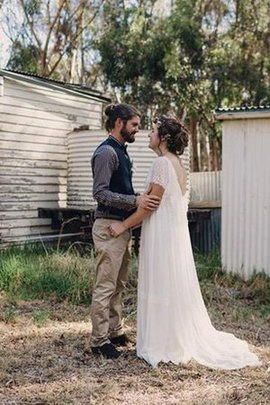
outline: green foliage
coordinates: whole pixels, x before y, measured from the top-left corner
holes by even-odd
[[[44,76],[67,81],[83,83],[87,80],[93,80],[92,74],[97,75],[95,66],[92,72],[92,63],[93,59],[92,52],[92,24],[98,17],[102,1],[87,2],[76,0],[59,1],[19,0],[16,7],[9,2],[4,3],[3,10],[5,28],[11,41],[11,54],[7,65],[9,69],[28,71]]]
[[[28,45],[26,46],[18,40],[13,43],[12,50],[13,50],[7,66],[8,69],[19,71],[23,71],[31,73],[38,73],[38,61],[39,53],[37,48],[33,45]]]
[[[22,0],[20,10],[25,17],[22,24],[13,30],[12,18],[7,18],[12,36],[12,52],[8,67],[12,69],[29,71],[61,80],[70,80],[96,86],[113,94],[115,99],[134,104],[143,112],[142,127],[149,127],[151,117],[157,113],[172,113],[186,120],[186,124],[192,129],[193,155],[194,162],[199,160],[199,155],[203,158],[208,151],[205,145],[209,142],[210,149],[213,156],[212,169],[220,168],[220,157],[221,141],[219,124],[213,119],[213,111],[219,107],[270,104],[270,42],[269,1],[226,0],[175,0],[172,4],[170,12],[162,13],[158,8],[163,2],[157,0],[99,1],[92,2],[90,6],[76,0],[44,3],[38,0]],[[204,164],[195,163],[193,170],[204,169]],[[201,154],[195,151],[200,142]]]
[[[213,119],[213,111],[219,107],[266,104],[270,103],[270,41],[268,1],[250,2],[245,0],[235,1],[178,0],[173,3],[172,12],[165,16],[157,14],[149,6],[149,2],[127,2],[126,7],[113,8],[109,7],[104,9],[104,28],[95,39],[95,47],[100,53],[100,64],[107,83],[122,101],[133,103],[143,112],[142,126],[147,127],[151,116],[157,113],[172,113],[185,118],[187,123],[197,121],[201,140],[208,135],[211,150],[219,149],[215,156],[220,152],[221,145],[219,124]],[[194,138],[194,146],[199,141]]]
[[[41,1],[37,0],[29,0],[25,1],[25,9],[29,16],[33,17],[35,15],[40,15],[41,13]]]

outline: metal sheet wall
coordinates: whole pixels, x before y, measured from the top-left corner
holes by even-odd
[[[194,172],[190,173],[190,192],[189,215],[189,227],[192,245],[194,249],[204,253],[209,253],[218,246],[220,246],[221,236],[221,171],[211,172]]]
[[[223,122],[223,168],[222,191],[222,260],[225,270],[237,273],[247,280],[255,271],[263,271],[270,276],[270,119],[261,119],[229,120]]]
[[[212,201],[221,202],[221,171],[208,171],[206,172],[194,172],[190,173],[190,187],[191,185],[190,200],[191,202],[195,202],[203,201],[201,202]]]
[[[91,157],[96,147],[103,141],[106,136],[106,131],[81,131],[79,132],[73,132],[68,135],[67,143],[68,147],[68,167],[67,202],[67,206],[70,207],[89,209],[95,207],[95,202],[92,196],[92,186],[93,186],[90,162]],[[156,155],[148,146],[148,135],[149,131],[141,131],[137,134],[135,143],[128,145],[128,152],[133,163],[133,182],[136,192],[143,192],[145,188],[145,179],[149,169]],[[187,147],[182,159],[187,171],[189,167],[189,151]]]

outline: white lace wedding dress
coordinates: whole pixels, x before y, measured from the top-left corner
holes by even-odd
[[[160,362],[186,363],[194,358],[198,363],[217,369],[233,369],[260,365],[257,356],[249,351],[247,342],[237,338],[232,334],[218,331],[212,326],[201,293],[194,262],[187,221],[187,202],[181,191],[175,170],[169,159],[165,157],[158,157],[154,162],[147,178],[147,183],[153,182],[164,187],[165,191],[159,209],[148,218],[143,221],[140,252],[138,292],[137,335],[137,355],[144,359],[154,367]]]

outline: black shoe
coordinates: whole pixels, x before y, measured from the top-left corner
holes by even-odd
[[[104,345],[96,347],[91,347],[92,351],[94,354],[102,356],[108,359],[113,359],[118,358],[121,354],[114,346],[112,343],[105,343]]]
[[[127,345],[130,341],[128,337],[126,336],[128,335],[123,334],[122,335],[115,337],[110,338],[111,343],[117,346],[127,346]]]

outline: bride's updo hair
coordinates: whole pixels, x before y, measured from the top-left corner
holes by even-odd
[[[178,155],[182,155],[184,151],[188,144],[189,136],[189,132],[181,122],[174,118],[168,117],[163,115],[155,118],[153,121],[157,126],[158,134],[161,140],[166,139],[167,143],[168,150],[173,153]]]
[[[126,122],[136,116],[140,117],[140,113],[139,112],[136,108],[131,105],[127,104],[109,104],[105,109],[104,113],[107,117],[105,124],[105,129],[109,132],[114,128],[116,120],[119,118],[126,124]]]

